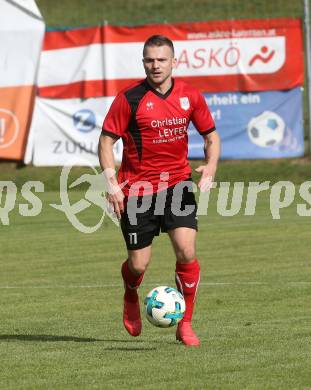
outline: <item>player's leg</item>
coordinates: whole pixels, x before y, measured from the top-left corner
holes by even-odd
[[[128,257],[126,261],[122,264],[121,271],[122,277],[124,281],[125,287],[125,292],[128,300],[136,300],[137,294],[137,290],[142,282],[145,271],[149,263],[151,256],[151,245],[144,248],[136,250],[128,250]]]
[[[121,221],[121,225],[122,231],[128,252],[128,258],[122,265],[121,272],[125,288],[124,299],[123,322],[126,329],[132,336],[138,336],[141,332],[142,325],[141,321],[139,299],[137,291],[143,279],[144,273],[149,263],[151,256],[151,246],[154,236],[159,234],[159,219],[153,216],[152,206],[149,210],[142,213],[137,213],[135,226],[131,223],[130,210],[131,205],[128,202],[125,212],[122,216]]]
[[[164,222],[164,231],[168,231],[176,256],[176,283],[179,290],[183,294],[186,305],[186,310],[183,320],[179,323],[176,335],[178,339],[187,345],[199,345],[199,340],[193,331],[191,326],[191,322],[200,275],[200,267],[196,257],[196,252],[195,248],[197,228],[197,215],[196,217],[197,206],[192,187],[192,180],[186,180],[175,186],[171,192],[172,196],[168,203],[170,206],[165,209]]]
[[[186,303],[186,311],[183,320],[185,322],[191,322],[193,313],[195,300],[200,276],[200,267],[197,259],[195,250],[196,230],[184,227],[179,227],[168,232],[176,255],[176,283],[179,290],[183,293]]]
[[[179,290],[183,294],[186,305],[186,309],[184,317],[178,326],[176,337],[186,345],[192,345],[196,346],[200,344],[199,340],[192,329],[191,323],[200,276],[200,267],[197,259],[195,250],[196,230],[191,228],[184,227],[180,227],[168,231],[176,256],[176,284]]]
[[[126,329],[131,336],[137,336],[141,333],[142,325],[141,321],[139,299],[137,291],[143,279],[144,273],[150,261],[151,255],[151,245],[144,248],[135,250],[128,250],[128,258],[122,265],[121,272],[124,283],[125,292],[124,293],[124,299],[123,322]]]

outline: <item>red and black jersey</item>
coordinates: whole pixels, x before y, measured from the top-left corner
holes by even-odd
[[[188,125],[191,120],[198,131],[202,136],[215,130],[215,124],[203,96],[197,89],[182,81],[173,80],[172,87],[163,95],[151,87],[146,79],[120,92],[113,102],[103,124],[102,134],[117,138],[122,137],[124,148],[122,162],[118,175],[119,184],[127,180],[128,184],[123,189],[125,195],[129,195],[129,188],[138,182],[147,181],[151,183],[152,189],[146,190],[144,194],[157,192],[161,173],[168,173],[168,187],[172,186],[189,177],[192,172],[188,160]],[[143,194],[141,189],[139,195]]]

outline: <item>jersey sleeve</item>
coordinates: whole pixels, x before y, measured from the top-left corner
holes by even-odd
[[[197,130],[201,135],[205,135],[212,132],[212,131],[216,130],[214,121],[206,102],[204,97],[199,91],[193,96],[193,100],[194,108],[192,114],[190,118]]]
[[[114,100],[107,114],[103,123],[102,130],[102,134],[110,136],[117,139],[123,136],[128,126],[130,120],[131,114],[131,110],[130,106],[125,97],[123,93],[120,93]]]

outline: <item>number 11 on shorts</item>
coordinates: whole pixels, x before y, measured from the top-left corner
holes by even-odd
[[[135,244],[133,245],[137,244],[137,233],[128,233],[129,235],[130,244]]]

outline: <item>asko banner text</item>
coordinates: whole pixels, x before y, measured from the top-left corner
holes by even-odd
[[[106,96],[115,96],[120,89],[145,76],[141,61],[143,42],[151,35],[160,33],[168,36],[174,41],[177,64],[173,77],[184,79],[204,92],[286,90],[303,85],[303,51],[302,28],[300,19],[281,18],[273,19],[187,23],[140,26],[136,27],[120,27],[108,26],[62,31],[50,31],[46,33],[41,59],[38,84],[40,96],[48,98],[84,98]]]

